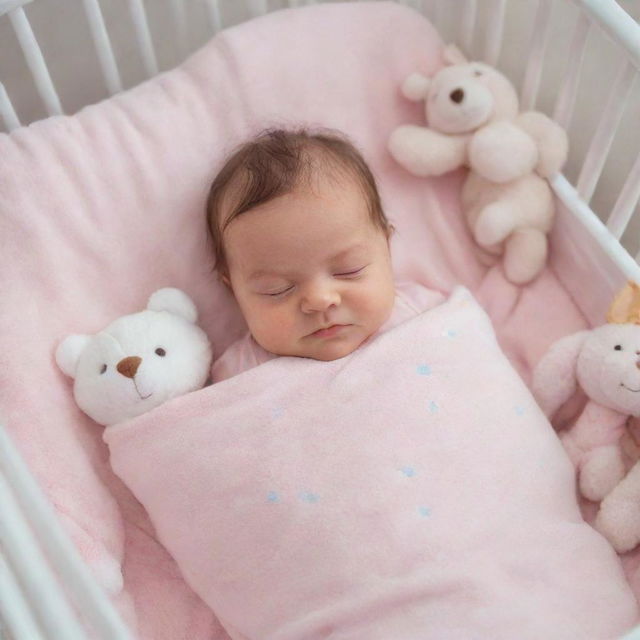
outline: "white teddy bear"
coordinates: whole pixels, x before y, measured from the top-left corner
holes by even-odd
[[[608,315],[608,324],[565,337],[555,343],[536,366],[533,377],[533,392],[546,415],[551,418],[573,394],[578,384],[587,395],[588,402],[575,424],[562,435],[562,442],[576,469],[578,486],[582,495],[593,501],[602,501],[595,525],[607,538],[618,552],[628,551],[640,543],[640,461],[640,450],[633,418],[640,418],[640,286],[630,282],[614,300]],[[635,462],[632,470],[625,476],[628,466]]]
[[[56,363],[64,373],[74,379],[74,396],[79,407],[97,423],[108,426],[135,417],[156,407],[169,399],[201,388],[207,380],[212,356],[211,346],[205,332],[196,325],[197,311],[193,301],[183,292],[173,287],[157,290],[149,299],[146,310],[119,318],[95,335],[69,335],[59,345],[55,354]]]
[[[567,157],[568,142],[565,131],[541,112],[520,112],[517,94],[510,82],[493,67],[479,62],[468,62],[455,45],[444,49],[446,66],[430,79],[416,73],[408,77],[402,88],[403,94],[413,101],[425,100],[425,112],[428,126],[404,125],[394,130],[388,144],[389,151],[398,163],[417,176],[438,176],[463,166],[471,168],[462,190],[462,205],[470,230],[479,247],[479,254],[485,264],[493,264],[502,255],[505,274],[512,283],[523,284],[534,279],[545,265],[547,254],[547,234],[552,226],[555,209],[551,190],[546,179],[560,170]]]

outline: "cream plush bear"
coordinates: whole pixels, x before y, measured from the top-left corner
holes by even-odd
[[[154,293],[149,299],[146,310],[119,318],[95,335],[70,335],[59,344],[55,354],[56,363],[64,373],[74,379],[74,396],[79,407],[97,423],[108,426],[144,413],[177,396],[201,388],[207,380],[212,354],[210,343],[205,333],[196,325],[197,311],[193,302],[186,294],[176,288],[164,288]]]
[[[519,112],[518,97],[511,83],[494,68],[479,62],[468,62],[454,45],[444,50],[446,66],[430,79],[416,73],[408,77],[402,88],[403,94],[413,101],[425,100],[425,110],[428,127],[404,124],[393,131],[388,144],[389,151],[398,163],[417,176],[438,176],[463,166],[471,168],[462,191],[462,206],[471,232],[480,249],[480,256],[486,264],[492,264],[502,255],[505,275],[512,283],[523,284],[534,279],[545,265],[547,254],[547,234],[552,226],[555,209],[551,190],[546,179],[560,170],[566,160],[568,143],[565,131],[541,112]]]
[[[630,282],[616,298],[608,315],[608,324],[563,338],[555,343],[534,369],[533,392],[549,419],[573,394],[578,383],[588,397],[588,402],[575,424],[560,437],[576,469],[579,489],[583,496],[594,501],[602,501],[595,525],[620,553],[626,551],[640,543],[640,463],[636,463],[625,478],[626,469],[640,457],[640,449],[636,431],[631,428],[634,418],[640,417],[640,286]]]

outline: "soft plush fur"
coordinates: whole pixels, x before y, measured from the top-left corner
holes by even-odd
[[[55,356],[57,364],[64,373],[74,379],[74,396],[79,407],[99,424],[110,425],[139,415],[156,407],[171,398],[201,388],[206,381],[211,361],[211,346],[205,333],[196,325],[197,311],[191,299],[179,289],[165,288],[153,293],[144,311],[121,317],[96,335],[70,335],[59,344]]]
[[[640,302],[640,288],[631,282],[616,299],[609,314],[609,323],[590,331],[584,331],[565,337],[554,344],[534,370],[533,390],[545,413],[551,418],[574,392],[579,384],[589,400],[578,420],[561,438],[576,467],[580,492],[589,500],[602,501],[595,525],[619,552],[628,551],[640,542],[640,462],[636,464],[625,478],[627,467],[637,459],[637,451],[627,445],[631,435],[627,428],[631,418],[640,416],[640,316],[636,308]]]
[[[546,180],[560,169],[566,160],[568,145],[566,133],[555,123],[539,111],[520,113],[517,94],[510,82],[494,68],[480,62],[468,62],[457,48],[450,46],[445,49],[444,57],[448,65],[430,79],[414,72],[403,84],[403,94],[413,101],[424,100],[428,126],[404,125],[394,130],[389,141],[389,150],[398,163],[417,176],[438,176],[462,166],[471,168],[462,191],[462,203],[468,224],[485,263],[492,264],[502,255],[506,277],[515,284],[524,284],[534,279],[545,265],[547,254],[547,234],[552,226],[555,211],[551,190]]]

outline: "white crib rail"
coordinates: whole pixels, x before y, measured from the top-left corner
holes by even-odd
[[[65,591],[60,584],[66,587],[84,620],[93,626],[94,636],[102,640],[132,640],[132,636],[102,590],[97,584],[58,522],[52,507],[38,486],[10,439],[3,425],[0,423],[0,538],[0,584],[3,588],[0,611],[15,640],[36,640],[40,637],[47,640],[87,640],[88,636],[76,613],[65,598]],[[25,629],[38,628],[38,635],[21,635]],[[54,569],[60,579],[59,585]]]

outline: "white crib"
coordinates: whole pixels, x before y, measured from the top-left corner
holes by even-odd
[[[565,175],[557,175],[551,183],[559,200],[559,213],[552,237],[551,265],[564,286],[575,295],[576,304],[594,326],[603,322],[603,309],[625,279],[640,281],[640,86],[640,26],[613,0],[529,0],[417,0],[404,2],[429,16],[446,40],[455,41],[469,56],[498,66],[521,87],[522,108],[544,110],[569,131],[573,152]],[[55,520],[55,515],[0,425],[0,639],[19,640],[104,638],[122,639],[131,637],[106,597],[100,591]],[[18,90],[13,102],[4,83],[0,82],[0,114],[8,132],[44,115],[62,114],[66,103],[80,108],[76,97],[57,92],[46,62],[56,54],[40,47],[28,16],[37,13],[40,21],[50,20],[62,6],[82,18],[63,26],[89,29],[93,45],[91,64],[99,65],[103,87],[98,99],[123,90],[126,65],[117,64],[103,10],[116,10],[113,2],[89,0],[0,0],[0,80],[14,34],[28,69],[42,104],[24,88],[29,84],[14,82]],[[309,4],[303,0],[245,0],[152,0],[125,0],[130,13],[121,16],[136,40],[129,59],[151,77],[197,48],[210,35],[235,22],[281,8]],[[160,65],[148,14],[165,15],[174,34],[175,59]],[[584,60],[604,46],[612,47],[606,60],[607,78],[588,77]],[[588,98],[606,91],[604,105],[595,104],[597,120],[585,125],[584,112],[593,108],[582,96],[586,85]],[[562,53],[564,33],[557,33],[556,12],[563,12],[564,20],[573,24],[561,65],[555,62]],[[640,0],[626,2],[640,17]],[[76,617],[75,608],[83,610],[83,623]],[[626,637],[640,637],[640,627]],[[208,19],[208,33],[203,31],[204,18]],[[517,4],[518,20],[511,19]],[[523,14],[533,18],[523,23]]]

